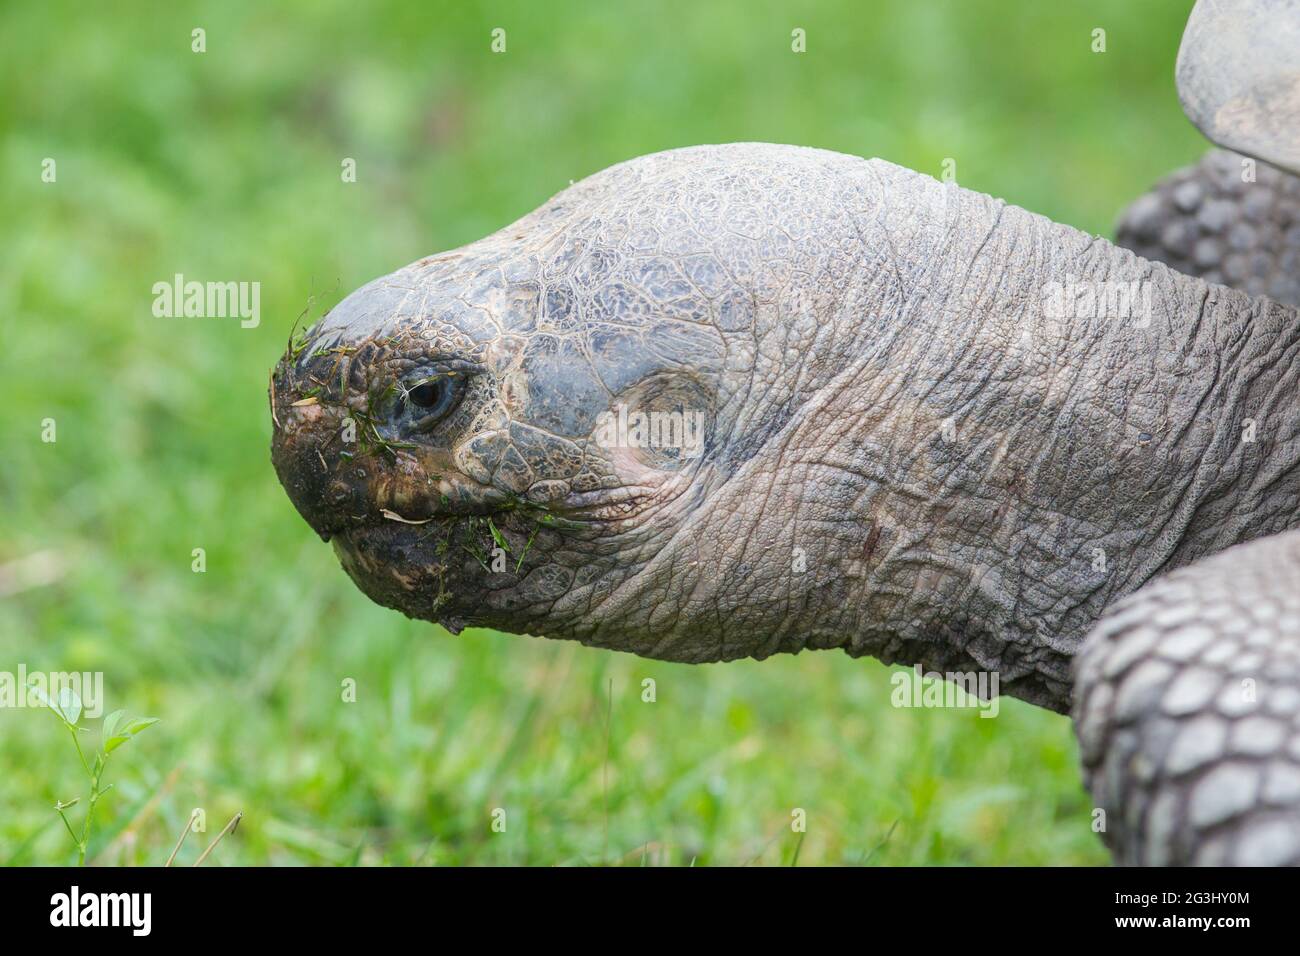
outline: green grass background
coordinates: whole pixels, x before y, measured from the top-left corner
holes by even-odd
[[[0,208],[0,397],[0,669],[104,671],[108,706],[163,718],[116,754],[90,858],[98,864],[160,864],[195,806],[208,812],[209,836],[238,809],[246,818],[208,864],[691,863],[908,864],[1103,864],[1067,719],[1005,700],[999,717],[890,708],[888,668],[832,653],[692,668],[479,630],[457,637],[368,603],[293,511],[269,467],[266,377],[298,314],[318,315],[358,285],[423,255],[471,241],[528,211],[572,180],[634,155],[695,143],[766,139],[879,156],[933,174],[952,156],[961,183],[1104,235],[1125,203],[1206,145],[1181,115],[1171,80],[1187,2],[880,2],[302,3],[10,3],[0,14]],[[0,863],[64,863],[76,857],[51,805],[85,790],[70,741],[48,712],[0,709]],[[232,319],[154,319],[151,285],[180,271],[190,278],[262,282],[262,325],[245,331]],[[489,52],[491,28],[507,30],[507,53]],[[191,28],[207,29],[207,53],[190,52]],[[57,159],[57,184],[40,182],[42,158]],[[793,27],[807,30],[807,54],[789,51]],[[789,826],[793,807],[808,814],[803,841]],[[359,182],[340,182],[343,158],[356,159]],[[1107,53],[1090,52],[1093,28],[1107,29]],[[57,444],[39,440],[45,417],[57,420]],[[190,571],[194,547],[206,548],[207,573]],[[340,682],[356,679],[358,702],[341,702]],[[489,830],[494,807],[506,808],[507,832]],[[640,700],[645,677],[657,680],[657,702]],[[191,861],[206,839],[192,837],[181,858]],[[44,564],[44,582],[19,572]]]

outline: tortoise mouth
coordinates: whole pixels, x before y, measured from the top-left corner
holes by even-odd
[[[527,508],[514,507],[505,509],[446,512],[415,522],[384,517],[340,528],[331,535],[331,543],[343,568],[362,592],[381,605],[399,610],[411,617],[436,622],[455,633],[472,624],[498,626],[515,618],[510,612],[520,607],[509,595],[534,570],[547,563],[547,554],[558,542],[556,526],[564,520]]]

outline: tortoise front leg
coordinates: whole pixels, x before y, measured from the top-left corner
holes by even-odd
[[[1218,148],[1207,153],[1198,163],[1175,171],[1134,202],[1123,213],[1116,229],[1116,243],[1148,259],[1164,262],[1179,271],[1293,305],[1300,305],[1300,177],[1262,162]]]
[[[1134,865],[1300,865],[1300,531],[1289,531],[1230,549],[1162,577],[1117,603],[1090,634],[1077,659],[1074,713],[1086,783],[1105,816],[1104,837],[1119,863]]]

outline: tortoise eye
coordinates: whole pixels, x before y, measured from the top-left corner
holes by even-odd
[[[437,377],[420,382],[405,392],[405,399],[416,420],[416,427],[423,429],[431,427],[455,410],[463,394],[465,383],[463,377],[451,374],[444,374]]]
[[[438,405],[446,388],[445,379],[432,382],[424,382],[411,389],[406,396],[414,404],[423,408],[431,408]]]

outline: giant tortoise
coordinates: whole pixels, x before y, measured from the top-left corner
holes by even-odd
[[[1074,717],[1087,781],[1117,861],[1148,864],[1300,864],[1300,530],[1300,318],[1295,307],[1297,194],[1289,174],[1300,165],[1300,3],[1290,0],[1198,3],[1180,50],[1176,80],[1188,114],[1222,152],[1138,204],[1125,221],[1124,240],[1212,282],[995,199],[888,163],[802,147],[748,143],[678,149],[626,161],[574,184],[505,229],[461,248],[424,258],[358,289],[291,345],[272,376],[273,464],[294,505],[373,600],[456,631],[475,624],[689,663],[831,648],[949,675],[996,674],[1002,692]]]

